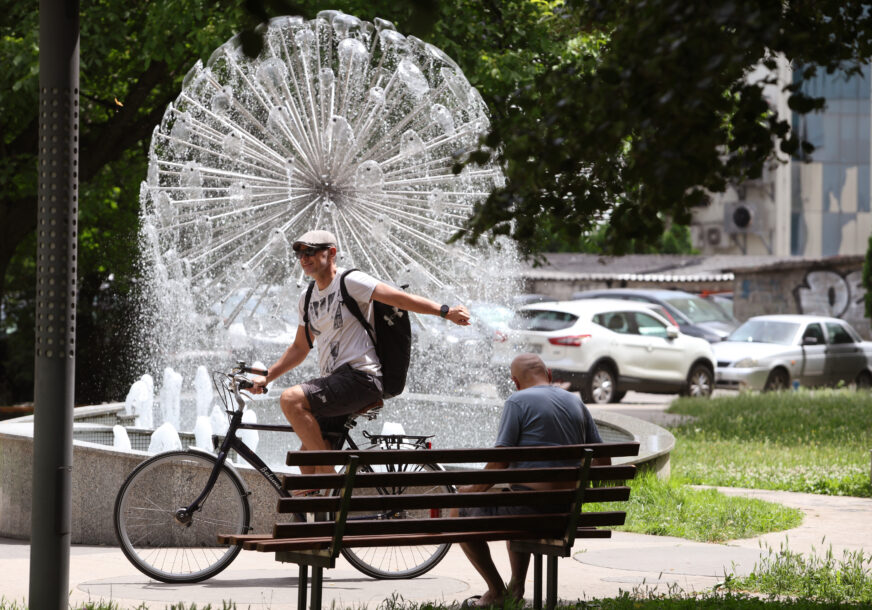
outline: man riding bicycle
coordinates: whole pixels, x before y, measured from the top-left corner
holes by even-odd
[[[278,360],[268,368],[266,376],[255,376],[253,392],[260,393],[266,385],[303,362],[310,350],[306,327],[302,321],[308,316],[308,326],[317,348],[321,377],[305,381],[283,391],[280,398],[281,409],[302,442],[301,450],[327,450],[331,448],[322,435],[322,428],[329,429],[348,416],[381,399],[383,391],[381,366],[372,339],[361,323],[341,304],[340,277],[344,270],[336,266],[337,242],[333,234],[325,230],[313,230],[306,233],[293,243],[293,250],[306,275],[314,280],[308,311],[304,312],[305,290],[298,303],[299,325],[293,342]],[[450,307],[394,288],[359,270],[344,278],[348,294],[356,300],[369,323],[373,324],[373,300],[411,312],[440,316],[458,325],[469,325],[469,311],[462,305]],[[308,472],[333,472],[329,467],[313,467]]]

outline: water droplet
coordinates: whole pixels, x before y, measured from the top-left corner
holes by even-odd
[[[330,118],[330,136],[334,146],[339,145],[347,146],[353,144],[354,140],[354,135],[352,129],[347,120],[343,116],[335,115]]]
[[[232,156],[237,156],[242,150],[243,146],[243,142],[241,134],[238,131],[234,130],[224,136],[222,143],[222,149],[225,154]]]
[[[401,81],[404,83],[415,98],[422,98],[429,90],[429,84],[420,69],[408,59],[402,59],[397,70],[397,73]]]
[[[402,135],[401,144],[401,151],[403,155],[413,156],[421,154],[425,152],[425,146],[423,141],[416,131],[409,129]]]
[[[365,189],[382,188],[383,182],[383,173],[378,163],[373,160],[367,160],[360,164],[356,170],[355,179],[355,183],[358,188]]]
[[[260,64],[256,70],[256,78],[262,85],[268,89],[275,89],[280,90],[287,83],[288,77],[288,71],[287,67],[283,61],[276,57],[271,57]]]
[[[445,134],[450,135],[454,133],[455,129],[454,120],[449,110],[444,106],[440,104],[434,104],[430,113],[431,118],[441,129]]]
[[[329,93],[327,90],[331,88],[335,81],[335,76],[333,70],[330,68],[322,68],[319,72],[319,81],[321,89],[322,95],[328,95]]]
[[[188,161],[183,167],[181,171],[181,185],[188,187],[198,187],[202,186],[202,176],[199,165],[193,161]]]

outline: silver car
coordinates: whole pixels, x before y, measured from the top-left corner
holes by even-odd
[[[833,386],[840,383],[855,384],[859,388],[872,388],[872,343],[863,340],[851,326],[841,319],[811,315],[767,315],[750,318],[723,341],[712,345],[717,364],[716,375],[716,387],[765,391],[786,389],[796,382],[803,386]]]

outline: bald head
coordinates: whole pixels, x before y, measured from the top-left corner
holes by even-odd
[[[522,353],[515,357],[511,364],[510,370],[512,378],[516,380],[519,389],[524,389],[537,385],[550,384],[551,380],[551,376],[549,371],[545,364],[538,355],[530,353]]]

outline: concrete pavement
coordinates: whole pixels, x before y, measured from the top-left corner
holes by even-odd
[[[724,493],[758,498],[801,509],[805,516],[802,525],[792,530],[721,544],[694,543],[683,539],[615,532],[610,540],[581,540],[573,557],[560,560],[560,599],[569,600],[612,597],[623,591],[654,588],[662,593],[672,586],[688,591],[704,591],[721,581],[725,573],[747,574],[762,557],[786,544],[795,552],[823,554],[831,545],[837,560],[844,550],[872,553],[872,499],[836,497],[784,492],[723,488]],[[224,601],[234,601],[237,608],[286,610],[296,609],[297,566],[274,563],[269,555],[244,551],[225,572],[204,583],[189,585],[169,585],[149,580],[132,566],[117,547],[76,546],[71,549],[70,604],[112,599],[121,608],[162,609],[176,602],[221,605]],[[340,608],[372,608],[396,593],[409,601],[458,602],[484,591],[484,585],[455,544],[443,561],[426,575],[410,581],[375,581],[359,573],[340,558],[336,569],[325,571],[324,602],[326,607],[335,602]],[[29,588],[29,545],[22,541],[0,539],[0,597],[19,602],[26,600]],[[629,395],[622,404],[605,407],[647,419],[662,418],[666,404],[645,403],[643,397]],[[508,562],[503,543],[490,545],[501,573],[508,574]],[[527,580],[528,598],[532,591],[532,579]]]
[[[686,591],[703,591],[718,583],[726,573],[746,575],[770,548],[777,551],[783,543],[798,552],[823,554],[831,544],[837,560],[844,550],[872,552],[872,500],[756,490],[722,489],[724,493],[759,498],[802,509],[806,516],[801,526],[787,532],[772,533],[723,545],[690,542],[683,539],[615,532],[610,540],[586,540],[577,545],[574,557],[560,560],[560,598],[570,600],[610,597],[639,588],[656,588],[662,592],[676,586]],[[112,599],[121,608],[139,608],[161,609],[178,602],[218,605],[231,600],[240,608],[287,610],[296,609],[296,566],[274,563],[269,555],[244,551],[226,571],[207,582],[190,585],[169,585],[152,581],[135,570],[117,548],[73,546],[71,553],[70,603]],[[410,581],[376,581],[364,576],[340,559],[336,569],[325,571],[324,600],[327,607],[334,601],[340,607],[373,607],[396,593],[410,601],[458,602],[484,591],[484,585],[466,561],[461,551],[455,545],[443,561],[428,574]],[[0,538],[0,594],[8,600],[23,601],[28,597],[29,565],[29,544]],[[492,544],[494,558],[503,573],[509,573],[504,545]],[[527,584],[528,596],[532,591],[532,579]]]

